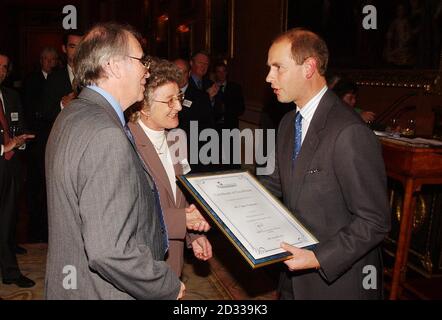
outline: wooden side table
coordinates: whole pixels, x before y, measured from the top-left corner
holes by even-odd
[[[395,260],[392,277],[392,283],[390,295],[390,300],[394,300],[398,298],[400,294],[401,284],[405,281],[408,255],[412,230],[413,218],[416,200],[413,194],[421,190],[422,185],[429,184],[442,184],[442,148],[420,147],[416,147],[394,141],[387,138],[380,138],[382,146],[387,175],[391,178],[400,181],[404,188],[404,196],[402,212],[400,223],[399,237],[397,243],[396,255]]]

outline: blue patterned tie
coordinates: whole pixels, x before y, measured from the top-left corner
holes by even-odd
[[[135,147],[135,142],[132,134],[129,127],[128,128],[127,122],[124,126],[124,130],[127,136],[131,142],[134,147]]]
[[[165,253],[166,253],[169,247],[169,244],[167,228],[165,224],[164,217],[162,210],[160,199],[160,196],[155,183],[153,176],[145,165],[143,160],[136,147],[133,136],[127,124],[124,125],[124,130],[127,136],[131,142],[142,164],[145,169],[149,174],[152,179],[154,186],[154,190],[155,205],[155,209],[160,222],[161,231],[163,235],[163,242],[165,250],[164,254]]]
[[[296,114],[295,120],[294,131],[294,146],[292,158],[292,163],[295,161],[301,149],[302,141],[302,116],[299,111]]]
[[[155,205],[160,222],[160,225],[163,236],[163,242],[165,250],[165,254],[168,250],[169,246],[168,233],[167,228],[165,224],[164,217],[161,205],[159,192],[158,191],[155,182],[154,183],[154,187]]]

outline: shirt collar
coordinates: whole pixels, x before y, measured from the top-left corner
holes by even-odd
[[[125,123],[124,115],[123,111],[120,105],[114,97],[109,93],[103,89],[99,87],[94,85],[91,85],[86,87],[98,93],[106,99],[115,111],[117,114],[123,126],[124,126],[126,122]]]
[[[189,85],[188,82],[184,87],[180,88],[181,92],[184,94],[186,91]]]
[[[198,84],[198,81],[202,81],[203,80],[196,75],[192,73],[191,76],[191,77],[196,84]]]
[[[328,89],[325,85],[313,98],[309,100],[305,106],[300,109],[298,106],[295,110],[300,112],[303,119],[309,122],[311,122],[311,121],[316,110],[322,97]]]
[[[69,77],[71,84],[72,84],[74,77],[73,71],[72,67],[68,64],[67,63],[67,68]]]

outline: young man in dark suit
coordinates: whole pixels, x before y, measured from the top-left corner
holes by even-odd
[[[27,139],[33,138],[33,135],[22,134],[15,136],[11,129],[13,125],[24,129],[23,113],[18,93],[11,89],[1,86],[7,75],[10,70],[10,61],[8,56],[0,53],[0,268],[2,276],[2,282],[5,284],[15,284],[20,287],[31,287],[35,285],[34,281],[22,275],[17,264],[15,230],[17,225],[18,207],[17,199],[19,190],[21,172],[19,159],[17,159],[17,148],[24,144]]]
[[[270,69],[266,79],[270,84],[279,101],[284,103],[293,102],[297,109],[286,114],[279,125],[276,152],[276,168],[269,180],[277,196],[282,196],[284,203],[297,219],[317,237],[319,243],[310,250],[297,248],[282,242],[281,247],[293,256],[285,262],[289,269],[281,275],[279,290],[282,299],[382,299],[382,279],[383,271],[379,246],[390,229],[390,213],[387,199],[386,176],[380,145],[376,137],[356,113],[346,106],[341,101],[326,85],[325,75],[328,59],[328,50],[326,44],[318,35],[303,29],[292,29],[276,38],[268,51],[268,65]]]
[[[27,173],[27,192],[28,208],[30,215],[30,229],[29,227],[30,242],[47,242],[47,224],[46,201],[45,173],[44,170],[44,155],[47,138],[49,134],[49,129],[44,124],[42,116],[43,112],[42,106],[43,104],[44,92],[48,77],[52,71],[58,64],[58,54],[54,47],[45,47],[40,54],[40,68],[29,74],[24,83],[23,90],[23,101],[27,124],[29,129],[36,133],[36,138],[32,143],[27,146],[27,160],[28,164]]]
[[[230,130],[235,129],[239,129],[239,116],[244,113],[245,107],[241,85],[227,79],[227,66],[222,62],[215,64],[214,73],[215,82],[218,88],[218,92],[214,97],[213,102],[214,114],[216,126],[221,137],[222,133],[222,129],[226,129]],[[240,169],[241,165],[235,160],[234,153],[241,150],[241,145],[234,145],[235,139],[232,139],[228,145],[222,145],[220,151],[223,155],[223,164],[220,169]]]
[[[73,81],[74,77],[73,70],[73,61],[75,54],[77,45],[78,45],[82,38],[82,33],[77,30],[71,30],[64,34],[63,39],[62,51],[66,54],[66,66],[53,71],[48,77],[43,97],[43,108],[42,117],[48,132],[49,132],[56,118],[62,109],[66,107],[75,97],[73,89]]]
[[[238,117],[244,113],[245,107],[241,86],[235,82],[227,80],[228,71],[227,73],[227,66],[223,63],[217,63],[214,68],[215,80],[219,89],[215,97],[215,105],[214,105],[216,121],[219,127],[226,129],[230,129],[239,128],[239,122]]]
[[[188,150],[191,150],[191,144],[198,144],[198,151],[205,142],[198,141],[199,135],[202,130],[210,128],[214,129],[215,127],[213,111],[209,96],[207,93],[190,84],[190,79],[189,75],[190,67],[188,62],[183,59],[178,59],[173,61],[182,72],[182,78],[179,84],[180,90],[184,95],[184,101],[182,105],[182,109],[179,114],[179,127],[185,131],[187,136]],[[191,159],[196,155],[189,152],[189,159],[191,163],[192,172],[207,172],[213,170],[213,166],[201,163],[199,157],[197,163]],[[198,126],[197,137],[191,135],[191,121],[196,121]],[[197,139],[197,141],[192,141],[193,137]]]

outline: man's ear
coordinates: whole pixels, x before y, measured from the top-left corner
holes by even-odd
[[[108,62],[105,65],[104,69],[105,69],[108,76],[109,77],[111,77],[119,79],[121,78],[121,59],[110,58]]]
[[[315,73],[317,70],[317,62],[315,58],[311,57],[308,57],[304,62],[303,67],[304,75],[307,79],[311,79],[311,78]]]
[[[62,52],[66,54],[67,54],[67,50],[65,45],[63,43],[62,48]]]

